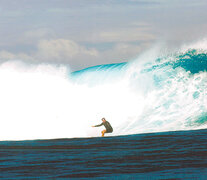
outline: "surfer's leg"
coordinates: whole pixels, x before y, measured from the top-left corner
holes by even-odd
[[[106,130],[104,130],[100,133],[102,133],[102,137],[104,137],[104,135],[106,132]]]

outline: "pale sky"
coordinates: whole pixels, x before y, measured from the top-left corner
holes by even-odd
[[[70,66],[73,70],[77,70],[91,66],[101,64],[124,62],[132,60],[140,54],[160,42],[165,42],[168,47],[176,47],[186,43],[192,42],[206,37],[207,27],[207,0],[0,0],[0,62],[11,60],[21,60],[27,63],[46,63],[65,64]]]

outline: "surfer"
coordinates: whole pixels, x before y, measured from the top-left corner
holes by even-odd
[[[113,129],[109,122],[104,119],[106,118],[102,118],[102,123],[98,125],[92,126],[93,127],[98,127],[104,125],[106,129],[101,132],[102,133],[102,137],[103,137],[105,133],[112,133],[113,131]]]

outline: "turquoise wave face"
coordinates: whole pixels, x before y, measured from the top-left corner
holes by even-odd
[[[107,83],[107,82],[116,81],[120,79],[121,77],[125,72],[127,68],[127,64],[125,61],[124,63],[120,63],[108,64],[99,65],[91,67],[89,67],[85,69],[73,72],[69,75],[72,77],[73,82],[75,82],[81,84],[87,84],[93,86],[95,86],[104,82]]]
[[[126,65],[128,63],[124,62],[123,63],[119,63],[107,64],[94,66],[86,68],[85,69],[73,72],[72,73],[73,76],[77,76],[83,74],[83,73],[92,72],[104,71],[105,72],[110,72],[110,70],[119,70],[123,69]]]
[[[185,69],[186,71],[190,71],[193,74],[198,73],[202,71],[207,71],[207,54],[203,52],[203,53],[198,51],[194,49],[189,51],[184,54],[178,55],[177,59],[179,59],[173,64],[173,68],[181,67]]]
[[[186,71],[188,71],[193,74],[198,73],[203,71],[207,71],[207,53],[198,50],[192,49],[194,50],[190,50],[184,53],[176,53],[173,55],[166,56],[164,57],[160,57],[155,60],[155,64],[148,68],[143,70],[144,71],[151,71],[158,68],[163,68],[167,66],[169,66],[173,68],[174,69],[178,68],[182,68]]]

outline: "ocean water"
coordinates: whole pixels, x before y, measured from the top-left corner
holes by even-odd
[[[201,179],[205,180],[207,175],[207,130],[192,130],[190,131],[180,131],[131,135],[124,136],[108,137],[60,139],[47,140],[13,141],[8,141],[0,142],[0,179],[70,179],[74,178],[81,179],[153,179]]]
[[[203,41],[188,46],[184,46],[171,52],[165,52],[157,47],[146,52],[130,62],[100,65],[73,72],[65,65],[43,64],[28,64],[18,60],[0,63],[0,107],[1,111],[0,116],[1,129],[0,134],[0,167],[1,171],[0,178],[10,179],[41,178],[99,178],[130,179],[134,177],[142,179],[205,179],[206,173],[206,152],[207,102],[207,43]],[[115,131],[104,138],[100,138],[100,133],[105,127],[91,128],[92,125],[100,124],[104,116],[112,126]]]

